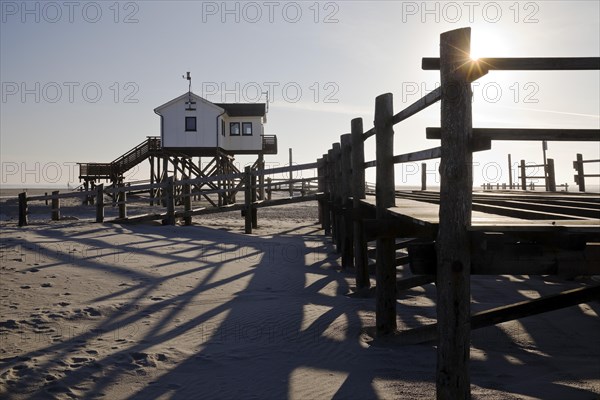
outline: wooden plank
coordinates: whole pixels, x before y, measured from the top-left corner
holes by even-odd
[[[472,153],[470,148],[472,139],[472,93],[469,78],[469,69],[464,66],[468,62],[470,51],[470,27],[442,33],[440,39],[440,72],[442,92],[441,106],[442,148],[440,171],[440,190],[439,225],[436,245],[438,258],[436,284],[437,292],[438,340],[436,386],[437,399],[465,399],[470,397],[469,353],[470,347],[470,236],[466,228],[471,224],[472,170]]]
[[[518,70],[522,71],[531,70],[600,70],[600,58],[596,57],[538,57],[536,58],[480,58],[476,60],[466,60],[467,66],[472,69],[495,70]],[[422,70],[440,70],[440,58],[431,58],[427,57],[422,59]]]
[[[515,128],[473,128],[473,138],[483,138],[491,140],[511,140],[539,141],[543,140],[556,141],[600,141],[600,129],[537,129]],[[441,139],[441,128],[433,127],[426,128],[426,139]]]
[[[396,124],[423,110],[441,99],[441,87],[438,87],[406,108],[401,111],[392,117],[392,124]]]
[[[393,155],[394,133],[391,121],[393,114],[393,96],[390,92],[376,97],[375,114],[376,144],[376,158],[377,162],[376,177],[376,213],[378,221],[384,220],[388,208],[395,206],[395,188]],[[376,326],[379,334],[387,334],[395,332],[397,327],[396,316],[396,288],[395,283],[396,279],[394,237],[378,237],[377,242],[376,275]]]
[[[81,192],[73,192],[53,194],[49,195],[31,196],[27,197],[27,201],[40,201],[51,200],[54,198],[62,199],[67,198],[74,198],[88,196],[92,196],[97,193],[94,191],[83,191]],[[51,192],[54,193],[56,192]]]
[[[353,232],[352,207],[352,166],[351,161],[352,141],[351,134],[345,134],[340,136],[341,152],[340,164],[341,168],[341,195],[343,216],[342,223],[342,268],[352,268],[354,264],[354,252],[353,247],[354,243]]]
[[[396,164],[409,162],[413,162],[427,160],[441,158],[441,147],[436,147],[428,149],[399,155],[393,157],[393,162]]]
[[[600,285],[594,286],[584,287],[568,290],[555,294],[540,297],[539,299],[528,300],[479,312],[472,315],[470,320],[472,329],[478,329],[506,322],[557,310],[574,306],[580,304],[600,300]],[[437,340],[438,336],[437,324],[431,324],[398,333],[397,340],[403,344],[414,344],[425,343]]]
[[[317,168],[317,162],[312,162],[314,163],[309,163],[290,166],[267,169],[260,171],[254,171],[253,174],[257,176],[262,175],[268,175],[282,173],[291,172],[309,169],[313,169]]]

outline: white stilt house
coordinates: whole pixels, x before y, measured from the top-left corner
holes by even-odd
[[[216,149],[228,154],[277,154],[277,149],[276,135],[264,135],[264,125],[266,121],[266,103],[241,104],[237,103],[213,103],[206,100],[190,91],[156,108],[154,112],[161,117],[161,138],[162,148],[194,155],[204,155],[213,154]]]

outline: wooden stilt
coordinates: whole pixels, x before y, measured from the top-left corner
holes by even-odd
[[[362,118],[356,118],[351,121],[351,157],[352,179],[352,208],[354,217],[353,221],[354,255],[354,263],[357,289],[365,289],[370,287],[370,282],[368,266],[367,245],[362,218],[360,214],[361,207],[360,201],[365,198],[365,178],[364,155],[363,123]]]
[[[60,220],[60,198],[58,197],[59,193],[59,191],[53,191],[52,194],[52,216],[52,221],[56,221]]]
[[[104,184],[100,184],[96,186],[96,223],[100,223],[104,222]]]
[[[27,226],[28,224],[28,218],[27,193],[25,192],[21,192],[23,193],[19,193],[18,197],[19,203],[19,217],[18,226]]]

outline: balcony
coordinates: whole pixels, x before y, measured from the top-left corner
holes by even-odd
[[[278,150],[277,145],[277,136],[275,135],[262,135],[262,150],[264,154],[277,154]]]

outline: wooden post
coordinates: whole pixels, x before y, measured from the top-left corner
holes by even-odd
[[[18,197],[19,203],[19,217],[18,226],[27,226],[28,224],[28,220],[27,213],[28,215],[27,197],[27,193],[25,192],[21,192],[23,193],[19,193]]]
[[[163,224],[168,225],[175,225],[175,207],[174,184],[174,180],[173,176],[169,176],[167,180],[166,194],[167,210],[167,214],[166,218],[163,222]]]
[[[154,159],[154,158],[155,157],[151,156],[149,157],[150,169],[150,185],[153,186],[155,183]],[[155,188],[151,187],[149,191],[150,202],[150,206],[154,206]]]
[[[341,143],[334,143],[332,147],[333,171],[333,211],[335,218],[334,222],[335,224],[335,228],[333,233],[336,250],[338,254],[342,252],[342,239],[343,235],[342,226],[342,217],[341,213],[342,211],[340,187],[341,187],[341,170],[340,166],[341,150]]]
[[[293,182],[292,184],[293,174],[291,170],[290,169],[289,176],[289,181],[290,179],[289,186],[289,196],[292,197],[293,197]],[[289,166],[291,167],[293,162],[292,153],[292,148],[289,148]]]
[[[472,112],[471,108],[472,96],[471,87],[468,78],[468,69],[470,50],[470,27],[442,33],[440,40],[440,71],[442,92],[441,103],[441,145],[439,226],[436,244],[437,256],[437,272],[436,276],[438,336],[436,388],[438,399],[470,399],[469,353],[470,349],[470,241],[468,230],[471,223],[472,191]]]
[[[58,198],[59,192],[60,191],[53,191],[52,194],[52,199],[51,204],[52,210],[51,214],[52,216],[51,220],[56,221],[60,220],[60,199]]]
[[[317,161],[317,175],[318,179],[317,182],[318,187],[317,192],[322,194],[324,191],[324,159],[320,157]],[[321,224],[321,229],[324,229],[324,223],[323,212],[324,214],[323,196],[318,199],[318,223]]]
[[[183,185],[183,193],[184,213],[185,211],[184,218],[184,225],[188,226],[192,224],[192,218],[191,214],[192,208],[192,203],[191,186],[188,182]],[[182,179],[188,179],[186,176]]]
[[[582,154],[577,154],[576,156],[576,160],[574,164],[574,168],[576,169],[577,173],[575,177],[575,181],[578,185],[580,193],[581,192],[585,192],[585,182],[584,171],[583,158]]]
[[[48,198],[46,198],[45,200],[45,204],[47,207],[48,203]],[[44,192],[46,193],[43,195],[48,196],[48,192]]]
[[[364,146],[363,131],[363,123],[362,118],[356,118],[351,121],[351,159],[352,181],[352,208],[354,217],[353,221],[354,255],[354,261],[356,284],[357,289],[366,289],[370,287],[370,282],[368,266],[367,245],[361,213],[361,200],[366,198],[365,189]]]
[[[525,161],[525,160],[521,160],[520,166],[521,184],[521,189],[523,190],[527,190],[526,168]]]
[[[123,190],[118,192],[118,199],[119,219],[123,219],[127,218],[126,197],[127,198],[126,194],[125,189],[121,183],[120,189]]]
[[[351,134],[345,134],[340,136],[341,152],[340,162],[341,184],[341,204],[343,216],[342,223],[342,268],[353,267],[353,240],[352,204],[350,198],[352,195],[352,170],[351,161],[352,141]]]
[[[427,190],[427,165],[426,163],[422,163],[421,166],[421,190],[423,191]]]
[[[336,230],[337,228],[336,224],[337,222],[335,199],[335,164],[335,159],[334,155],[333,146],[328,151],[327,160],[328,158],[327,169],[327,173],[328,179],[327,183],[328,187],[328,200],[330,215],[331,223],[331,227],[330,234],[333,242],[335,243],[335,237],[337,234]]]
[[[251,173],[251,169],[250,165],[245,167],[244,180],[245,189],[244,191],[245,197],[244,195],[245,207],[244,211],[245,223],[245,234],[252,234],[252,197],[251,193],[252,189],[251,181],[252,177]]]
[[[509,182],[509,189],[512,189],[513,187],[512,167],[511,155],[512,154],[508,154],[508,164]]]
[[[269,202],[272,198],[272,178],[268,177],[267,180],[267,200],[269,200]]]
[[[329,184],[330,180],[329,169],[329,157],[326,153],[323,157],[323,175],[324,173],[323,182],[323,226],[324,232],[327,236],[331,234],[331,223],[330,200],[330,188]]]
[[[251,176],[251,199],[252,205],[251,209],[252,221],[252,228],[256,229],[257,227],[258,229],[257,218],[257,209],[254,205],[254,204],[257,200],[257,176],[251,171],[250,170]]]
[[[260,173],[259,178],[258,176],[259,182],[259,199],[261,200],[265,200],[265,177],[263,173],[265,166],[264,156],[261,152],[261,154],[259,154],[258,166],[258,170]]]
[[[547,182],[546,186],[550,192],[556,192],[555,166],[554,161],[554,160],[548,157],[547,162]]]
[[[376,155],[376,216],[378,220],[385,220],[388,208],[395,206],[395,184],[393,154],[394,133],[392,124],[393,110],[393,96],[390,92],[377,97],[375,107]],[[396,329],[396,286],[395,237],[379,237],[377,241],[376,256],[376,323],[378,332],[384,334],[393,333]]]
[[[104,220],[104,184],[100,184],[96,186],[96,222],[101,224]]]

